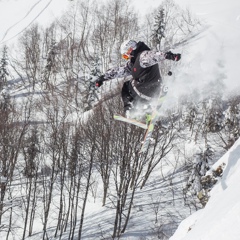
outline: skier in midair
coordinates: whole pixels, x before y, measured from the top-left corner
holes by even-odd
[[[161,90],[162,84],[162,80],[158,64],[166,59],[175,61],[179,61],[181,58],[181,54],[174,54],[170,51],[165,53],[160,51],[155,51],[151,50],[144,42],[132,40],[125,40],[121,45],[120,51],[124,59],[128,60],[125,66],[109,69],[106,73],[102,75],[97,79],[95,83],[97,87],[100,87],[104,81],[116,78],[124,77],[132,75],[132,79],[124,83],[122,89],[122,100],[123,100],[125,116],[129,118],[130,116],[130,109],[134,109],[135,103],[142,102],[147,102],[151,101],[154,97],[158,97]]]

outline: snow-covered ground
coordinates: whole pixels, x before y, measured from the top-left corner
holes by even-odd
[[[186,46],[173,50],[182,53],[182,59],[174,75],[174,82],[169,84],[171,90],[168,95],[169,101],[167,103],[175,104],[174,100],[178,95],[195,88],[200,89],[204,98],[207,88],[213,88],[220,82],[224,83],[223,91],[227,93],[232,91],[239,90],[239,66],[240,46],[239,42],[240,38],[240,0],[180,0],[176,2],[181,6],[186,6],[205,23],[208,27],[198,38]],[[240,193],[239,189],[240,175],[240,139],[235,144],[212,168],[219,166],[223,161],[226,165],[223,176],[212,190],[210,199],[205,208],[197,212],[182,222],[171,240],[240,240]],[[15,39],[20,33],[34,22],[38,21],[45,25],[53,19],[59,17],[61,13],[71,2],[67,0],[24,0],[24,5],[22,0],[0,0],[0,20],[2,24],[0,31],[0,48],[6,43]],[[128,234],[125,239],[139,239],[142,230],[150,229],[148,218],[154,219],[154,217],[149,215],[157,211],[156,207],[157,198],[163,198],[163,193],[169,194],[160,183],[153,180],[148,183],[145,191],[139,196],[134,209],[135,219],[130,224]],[[105,213],[99,204],[89,201],[86,216],[86,225],[91,226],[95,225],[99,228],[103,228],[108,219],[100,227],[98,221]],[[142,14],[159,5],[159,0],[147,0],[148,8],[145,0],[132,0],[131,4]],[[85,233],[86,239],[93,239],[91,227]],[[145,202],[152,203],[145,207],[140,202]],[[165,204],[172,204],[168,201],[161,205],[161,212]],[[95,217],[93,222],[93,213],[100,214]],[[146,218],[142,220],[143,212]],[[180,181],[178,176],[176,181]],[[108,218],[112,218],[109,214]],[[163,210],[162,215],[165,214]]]
[[[211,191],[210,195],[210,199],[204,209],[200,210],[189,217],[181,223],[178,229],[170,240],[227,240],[225,239],[238,240],[240,237],[240,200],[239,202],[240,196],[239,186],[240,178],[240,140],[238,140],[230,150],[217,162],[216,162],[212,168],[215,169],[225,162],[226,166],[222,177]]]

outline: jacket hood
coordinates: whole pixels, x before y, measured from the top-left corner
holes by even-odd
[[[140,53],[146,50],[150,50],[150,49],[145,43],[140,41],[140,42],[137,43],[137,45],[136,49],[132,51],[131,55],[134,56],[131,58],[131,62],[134,63],[139,53]]]

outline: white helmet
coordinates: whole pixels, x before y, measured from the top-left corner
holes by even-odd
[[[132,50],[135,50],[137,46],[137,42],[133,40],[129,40],[129,39],[125,41],[121,44],[120,50],[120,54],[121,53],[124,59],[128,59]]]

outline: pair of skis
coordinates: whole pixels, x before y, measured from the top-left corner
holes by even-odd
[[[154,130],[155,123],[156,123],[159,117],[158,109],[161,107],[163,100],[164,102],[165,95],[164,95],[160,97],[158,101],[158,105],[154,107],[151,115],[148,115],[148,119],[146,123],[143,123],[136,120],[127,118],[120,115],[114,115],[114,119],[120,121],[132,124],[141,128],[145,129],[147,131],[145,131],[143,139],[141,143],[140,153],[145,153],[147,150],[151,141],[152,134]]]

